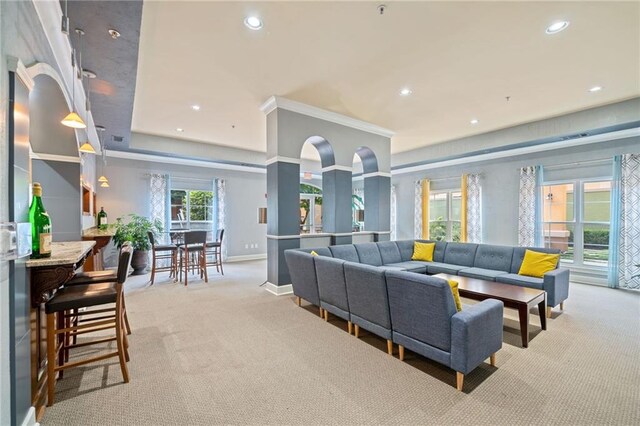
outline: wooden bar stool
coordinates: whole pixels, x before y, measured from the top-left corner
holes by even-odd
[[[216,241],[211,242],[207,242],[205,248],[205,256],[207,260],[206,265],[209,266],[216,266],[217,271],[224,275],[222,264],[222,252],[221,247],[223,239],[224,233],[224,229],[219,229],[217,232]],[[210,256],[213,260],[208,260]]]
[[[152,232],[148,232],[148,237],[152,247],[152,266],[150,282],[153,286],[156,272],[170,271],[170,278],[174,276],[177,280],[177,260],[178,248],[176,244],[156,245],[154,234]],[[169,259],[169,265],[158,266],[158,262],[164,262]]]
[[[117,279],[115,283],[98,283],[65,287],[57,292],[45,305],[45,311],[47,319],[47,370],[48,396],[47,405],[52,407],[54,400],[56,377],[59,371],[61,378],[63,370],[118,356],[123,377],[125,383],[130,382],[126,362],[128,358],[127,340],[124,323],[124,301],[123,286],[127,277],[133,251],[133,247],[129,244],[123,246],[120,253],[118,268]],[[117,342],[117,350],[112,352],[68,363],[66,355],[69,349],[115,341]],[[71,338],[81,334],[107,330],[114,329],[115,336],[93,340],[86,342],[70,344]],[[68,311],[74,311],[74,316],[84,317],[98,314],[98,317],[90,317],[85,321],[80,319],[75,322],[68,321]],[[80,311],[82,309],[107,304],[115,304],[115,310],[111,308]]]
[[[185,279],[185,286],[188,286],[188,279],[189,269],[195,267],[200,275],[200,279],[204,277],[205,282],[208,282],[208,278],[206,264],[205,248],[207,231],[189,231],[184,234],[184,244],[179,247],[180,260],[179,258],[180,266],[179,279],[182,280],[182,274],[184,269]],[[191,255],[195,255],[195,259],[191,261]]]

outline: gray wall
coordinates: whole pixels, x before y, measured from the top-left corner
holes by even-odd
[[[226,182],[226,215],[225,238],[228,256],[240,256],[266,254],[266,225],[258,224],[258,207],[266,207],[266,174],[260,173],[220,170],[209,168],[112,158],[108,158],[105,173],[109,180],[110,188],[98,188],[97,199],[97,208],[104,207],[110,222],[114,222],[117,217],[135,213],[149,217],[150,211],[149,173],[168,174],[175,177],[203,179],[223,178]],[[246,244],[258,244],[257,248],[244,249]],[[197,185],[204,182],[196,181]]]

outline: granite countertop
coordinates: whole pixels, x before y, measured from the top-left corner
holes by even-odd
[[[32,259],[27,260],[26,267],[30,268],[48,266],[64,265],[73,264],[83,259],[96,243],[95,241],[74,241],[70,242],[52,242],[52,254],[50,258]]]
[[[100,229],[96,227],[89,228],[84,230],[82,234],[83,238],[109,237],[113,237],[116,232],[115,226],[109,226],[105,229]]]

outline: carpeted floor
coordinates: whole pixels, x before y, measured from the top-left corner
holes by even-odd
[[[103,363],[69,370],[57,385],[56,404],[45,412],[42,425],[148,425],[263,424],[555,424],[640,424],[640,294],[572,283],[564,313],[555,312],[546,332],[540,330],[538,316],[532,316],[534,334],[528,349],[521,349],[515,311],[506,311],[504,346],[497,356],[497,369],[485,364],[466,376],[464,393],[455,390],[455,372],[407,351],[406,363],[398,360],[396,345],[394,357],[387,355],[385,341],[365,332],[360,341],[347,334],[345,322],[332,317],[329,325],[319,318],[317,307],[297,307],[292,296],[275,297],[257,286],[265,279],[265,261],[226,264],[224,278],[212,272],[208,284],[195,280],[187,287],[159,279],[153,287],[145,286],[145,277],[136,277],[127,282],[127,306],[133,330],[130,340],[130,384],[123,384],[116,357]]]

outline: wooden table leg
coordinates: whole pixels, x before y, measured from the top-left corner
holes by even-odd
[[[527,304],[521,304],[518,308],[519,314],[520,326],[522,342],[523,347],[527,348],[529,340],[529,332],[528,328],[529,322],[529,308]]]
[[[546,323],[547,325],[546,308],[546,294],[545,297],[538,305],[538,309],[540,317],[541,326],[542,330],[546,330],[547,328]]]

